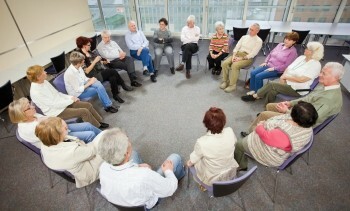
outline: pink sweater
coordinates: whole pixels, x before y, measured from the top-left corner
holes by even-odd
[[[267,145],[269,146],[278,148],[283,150],[287,152],[291,152],[292,148],[289,138],[290,137],[281,130],[277,128],[270,130],[266,130],[262,124],[256,127],[255,131],[263,142]]]

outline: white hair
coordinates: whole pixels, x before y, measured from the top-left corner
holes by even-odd
[[[217,23],[216,21],[214,25],[216,30],[217,30],[218,27],[224,27],[224,23],[221,21],[217,21]]]
[[[194,23],[195,21],[195,16],[194,15],[190,15],[189,17],[188,15],[187,22],[189,22],[190,21]]]
[[[328,68],[331,69],[332,75],[336,77],[340,80],[343,76],[345,71],[345,69],[343,65],[337,62],[329,62],[325,64],[324,68]]]
[[[112,129],[106,130],[101,133],[103,133],[99,141],[98,146],[98,153],[104,161],[105,161],[110,164],[115,165],[121,164],[124,161],[128,146],[129,142],[126,133],[119,128],[114,128]]]
[[[258,23],[255,23],[251,25],[254,26],[259,32],[260,28],[260,25]]]
[[[324,55],[324,47],[321,43],[317,42],[310,42],[307,44],[307,48],[312,51],[312,59],[314,59],[318,61],[322,59]]]
[[[111,32],[108,30],[104,30],[101,32],[101,36],[105,35],[110,36],[111,36]]]

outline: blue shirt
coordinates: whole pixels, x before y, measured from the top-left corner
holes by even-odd
[[[125,36],[125,40],[127,45],[130,50],[137,50],[142,47],[142,48],[147,47],[149,46],[149,42],[146,38],[143,32],[142,31],[138,31],[134,32],[128,31]]]

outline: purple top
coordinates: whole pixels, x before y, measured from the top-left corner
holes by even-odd
[[[270,67],[274,67],[278,72],[282,73],[298,56],[296,48],[293,46],[289,48],[283,49],[284,45],[283,43],[280,43],[272,50],[265,60],[265,63],[267,63],[267,66]]]

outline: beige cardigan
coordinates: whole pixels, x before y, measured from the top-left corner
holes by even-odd
[[[234,156],[235,145],[237,141],[235,134],[233,132],[232,128],[228,127],[224,128],[221,134],[213,134],[210,132],[198,139],[195,145],[194,150],[190,155],[190,159],[196,169],[198,178],[204,183],[211,186],[214,181],[223,181],[232,179],[236,174],[238,163],[235,161]]]
[[[73,174],[75,178],[77,188],[83,187],[92,183],[99,178],[99,167],[103,161],[97,154],[97,151],[93,143],[86,144],[81,141],[75,141],[71,142],[62,142],[58,144],[49,147],[42,144],[41,151],[45,164],[50,168],[56,170],[66,170]]]

